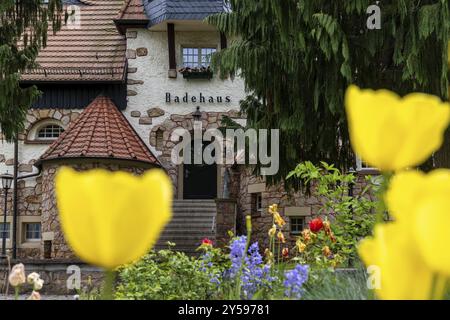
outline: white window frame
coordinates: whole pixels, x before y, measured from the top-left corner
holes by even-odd
[[[306,228],[306,216],[300,215],[292,215],[290,216],[289,217],[289,231],[291,235],[300,235],[304,228]],[[294,224],[293,223],[292,219],[302,219],[303,221],[303,227],[297,232],[293,232],[293,228],[292,228]]]
[[[42,226],[41,222],[33,221],[29,221],[31,222],[24,222],[23,225],[23,238],[24,242],[40,242],[42,238]],[[27,226],[32,224],[39,224],[39,238],[29,238],[27,237],[28,229],[27,231]],[[37,231],[32,231],[33,233]]]
[[[356,156],[356,170],[357,172],[372,171],[378,171],[378,169],[373,167],[369,167],[365,165],[365,164],[359,156]]]
[[[207,56],[208,55],[203,56],[202,50],[214,50],[209,54],[211,55],[216,52],[218,51],[217,46],[192,46],[186,45],[181,47],[181,51],[182,61],[183,67],[196,68],[205,67],[209,67],[211,61],[208,62],[204,64],[203,65],[202,58]],[[190,56],[194,57],[197,56],[197,62],[186,62],[185,60],[185,56]],[[185,49],[187,49],[198,50],[197,54],[185,55]],[[195,63],[198,65],[191,65]]]
[[[64,132],[64,128],[62,126],[58,124],[51,123],[49,124],[45,124],[44,126],[40,126],[36,133],[36,139],[34,140],[39,140],[44,141],[42,140],[49,141],[53,141],[58,139],[60,135]],[[61,129],[58,136],[56,137],[44,137],[40,136],[40,133],[47,128],[50,128],[48,127],[53,127],[52,131],[55,128],[59,128]]]
[[[60,126],[65,132],[66,126],[62,124],[62,122],[56,119],[52,118],[46,118],[48,119],[40,120],[38,121],[33,124],[32,125],[27,134],[27,141],[31,143],[39,143],[39,142],[47,144],[52,142],[58,139],[59,138],[39,138],[39,132],[44,128],[50,125]]]

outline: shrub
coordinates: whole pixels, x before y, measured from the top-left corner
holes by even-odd
[[[133,265],[127,266],[120,270],[119,275],[119,283],[117,287],[116,294],[116,299],[157,300],[202,300],[211,298],[215,288],[215,284],[211,283],[209,274],[203,271],[202,259],[190,257],[183,253],[170,250],[162,250],[162,251],[150,253],[141,260]]]

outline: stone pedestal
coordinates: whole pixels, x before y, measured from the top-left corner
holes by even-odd
[[[237,201],[234,199],[216,199],[217,210],[216,227],[216,239],[218,246],[226,246],[228,243],[230,238],[228,234],[230,231],[236,234],[237,205]]]

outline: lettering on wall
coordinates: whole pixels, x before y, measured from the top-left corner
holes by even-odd
[[[189,103],[199,104],[214,103],[231,103],[231,96],[218,96],[204,95],[201,93],[198,95],[191,95],[188,93],[186,93],[182,96],[175,95],[169,92],[166,92],[166,103],[186,104]]]

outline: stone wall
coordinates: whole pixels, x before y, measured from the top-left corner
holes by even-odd
[[[98,168],[105,169],[111,171],[123,171],[139,175],[150,168],[147,166],[142,166],[138,164],[132,165],[129,163],[123,163],[119,161],[112,161],[107,162],[91,160],[77,162],[67,162],[62,161],[54,162],[48,162],[43,164],[42,177],[42,232],[48,234],[52,239],[52,246],[51,259],[66,259],[75,258],[74,254],[68,246],[64,238],[59,221],[56,203],[56,199],[54,181],[57,170],[60,166],[69,166],[78,171],[83,171]],[[41,257],[43,257],[44,249],[44,241],[41,241]]]
[[[76,119],[79,115],[80,110],[60,109],[30,109],[26,115],[25,130],[18,136],[18,177],[39,172],[34,166],[35,161],[46,151],[52,141],[40,141],[36,140],[36,133],[39,128],[47,123],[55,123],[61,125],[64,129],[68,126],[70,122]],[[41,203],[42,201],[42,190],[41,177],[34,177],[19,180],[18,185],[17,253],[18,257],[23,258],[36,258],[40,256],[40,243],[25,243],[23,237],[23,232],[22,227],[24,222],[40,222],[40,217],[42,213]],[[6,143],[3,139],[0,143],[0,174],[8,172],[13,174],[14,156],[14,144]],[[10,190],[8,197],[8,216],[7,220],[10,224],[11,236],[12,234],[12,196],[13,190]],[[1,212],[3,216],[4,197],[1,190],[0,195]],[[11,249],[12,243],[7,240],[7,249]],[[3,217],[0,219],[3,223]]]
[[[267,247],[269,243],[268,232],[272,225],[272,217],[268,212],[268,207],[273,204],[277,204],[281,215],[287,223],[283,232],[289,246],[294,245],[297,236],[290,234],[290,221],[289,216],[300,216],[305,218],[305,227],[310,220],[320,215],[319,211],[322,206],[322,200],[313,196],[308,196],[300,192],[287,192],[284,188],[282,184],[271,186],[267,185],[263,178],[252,175],[250,168],[240,167],[240,191],[237,198],[238,214],[238,234],[245,234],[245,215],[252,215],[253,240],[258,242],[263,249]],[[262,197],[262,213],[255,213],[252,207],[252,193],[261,193]],[[364,175],[360,174],[357,178],[357,182],[354,187],[354,195],[358,194],[367,183]]]
[[[33,272],[37,272],[44,281],[44,285],[40,293],[46,295],[73,295],[94,290],[98,291],[101,286],[103,279],[103,272],[101,269],[87,265],[76,260],[68,260],[62,261],[54,260],[50,261],[42,260],[22,260],[18,261],[12,261],[11,265],[22,262],[25,266],[25,270],[27,275]],[[8,276],[8,265],[6,261],[0,261],[0,293],[4,295],[6,288],[6,283]],[[67,288],[67,282],[71,276],[75,275],[73,267],[78,268],[80,277],[80,290]],[[21,294],[30,294],[32,290],[31,286],[27,284],[21,288]],[[14,295],[13,289],[9,286],[8,295]]]

